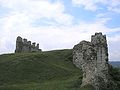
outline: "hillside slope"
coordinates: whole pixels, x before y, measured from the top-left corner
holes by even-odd
[[[81,81],[82,74],[80,70],[75,67],[72,63],[72,50],[60,50],[56,51],[50,51],[38,53],[31,53],[15,54],[1,55],[0,58],[0,90],[75,90],[80,87],[78,87]]]
[[[72,50],[66,49],[64,50],[58,50],[50,51],[35,53],[30,53],[12,54],[0,55],[0,90],[92,90],[94,89],[90,86],[87,86],[82,89],[80,89],[80,85],[82,80],[82,71],[75,67],[72,62]],[[118,84],[118,85],[120,89],[120,69],[111,67],[110,73],[115,82]]]

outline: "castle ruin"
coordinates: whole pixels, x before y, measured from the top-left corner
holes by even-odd
[[[15,53],[23,53],[34,52],[38,52],[42,50],[40,49],[39,48],[39,44],[36,45],[35,41],[34,43],[31,43],[31,41],[27,41],[27,39],[22,39],[19,35],[16,40],[16,48]]]
[[[83,87],[87,85],[92,85],[95,89],[96,90],[118,90],[114,88],[116,87],[114,86],[116,86],[114,82],[112,81],[110,76],[109,73],[108,55],[108,49],[107,44],[106,35],[102,35],[102,33],[95,33],[95,35],[92,35],[91,38],[91,42],[87,41],[82,41],[78,44],[74,46],[73,51],[73,62],[78,68],[82,69],[83,73],[83,76],[82,83],[81,87]]]

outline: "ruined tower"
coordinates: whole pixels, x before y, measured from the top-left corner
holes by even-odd
[[[95,35],[92,35],[91,38],[91,42],[86,41],[82,41],[78,44],[74,46],[73,51],[73,62],[78,68],[82,69],[83,73],[83,76],[82,83],[81,87],[88,85],[92,85],[95,89],[96,90],[115,90],[117,89],[113,89],[111,88],[115,85],[112,81],[109,74],[109,70],[108,57],[108,50],[106,36],[101,33],[95,33]],[[113,86],[110,86],[111,85]]]
[[[15,53],[21,53],[34,52],[38,52],[42,50],[40,49],[39,48],[39,44],[35,45],[37,44],[35,42],[31,44],[31,41],[27,41],[27,39],[22,39],[19,35],[16,40],[16,48]]]
[[[16,40],[16,48],[15,52],[18,53],[22,52],[23,42],[22,43],[22,39],[19,35]]]

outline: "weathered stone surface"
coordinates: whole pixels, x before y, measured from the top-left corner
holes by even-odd
[[[73,51],[73,62],[78,68],[82,69],[83,73],[83,76],[82,83],[81,87],[87,85],[91,85],[97,90],[118,90],[114,88],[116,87],[114,83],[111,79],[109,73],[108,55],[108,50],[106,36],[101,33],[95,33],[95,35],[92,35],[91,40],[91,42],[86,41],[82,41],[78,44],[74,46]],[[112,88],[113,85],[114,89]],[[111,84],[112,86],[110,86]]]
[[[31,46],[31,41],[27,41],[27,39],[22,39],[19,35],[16,40],[16,48],[15,53],[20,53],[33,52],[38,52],[42,50],[40,49],[39,48],[39,44],[35,45],[36,43],[34,41],[34,44],[33,42]]]

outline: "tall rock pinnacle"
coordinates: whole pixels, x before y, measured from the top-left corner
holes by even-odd
[[[83,73],[83,76],[82,83],[81,87],[88,85],[92,85],[95,89],[96,90],[115,90],[117,89],[113,89],[111,88],[115,85],[112,81],[109,74],[109,70],[108,57],[108,50],[106,36],[101,33],[95,33],[95,35],[92,35],[91,38],[91,42],[86,41],[82,41],[78,44],[74,46],[73,51],[73,62],[78,68],[82,69]],[[112,85],[110,88],[110,84]]]

